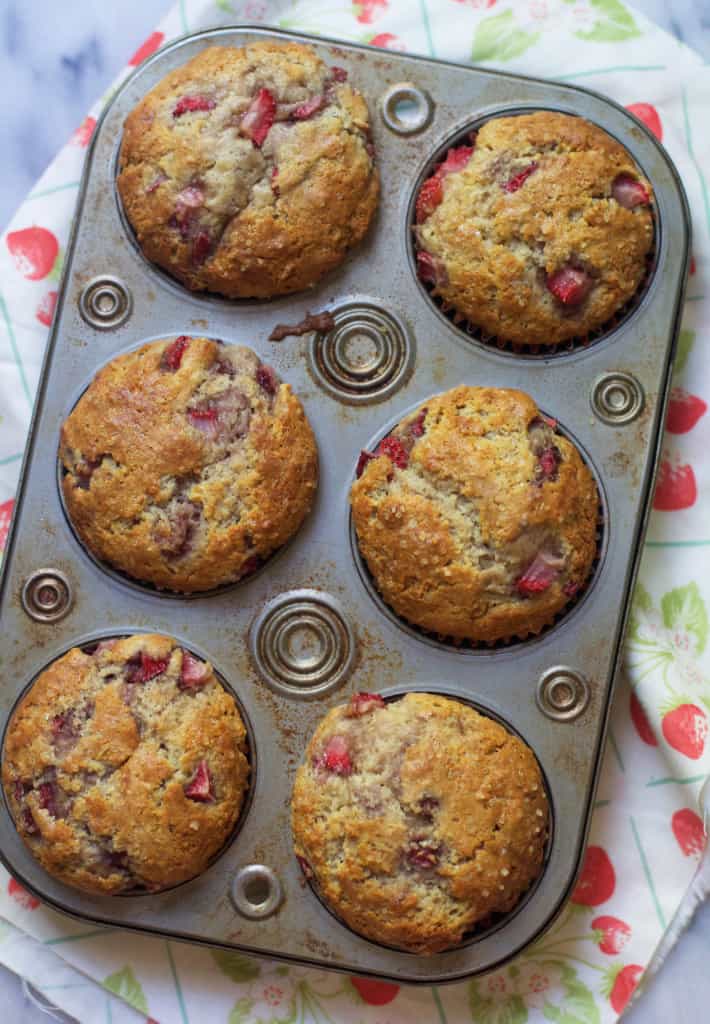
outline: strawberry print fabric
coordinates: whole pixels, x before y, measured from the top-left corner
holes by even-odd
[[[320,972],[78,923],[45,909],[0,868],[0,959],[29,978],[68,1011],[83,1019],[146,1020],[180,1024],[209,1020],[218,1024],[454,1024],[541,1024],[604,1024],[615,1020],[629,1002],[694,873],[706,844],[698,797],[710,767],[710,465],[706,454],[710,445],[710,192],[710,142],[706,128],[710,91],[710,67],[619,0],[395,0],[264,2],[260,0],[182,0],[132,56],[124,75],[175,35],[219,24],[264,22],[278,27],[579,83],[604,93],[632,111],[667,147],[686,186],[693,219],[694,257],[677,356],[659,477],[626,646],[625,671],[618,687],[589,842],[579,880],[564,911],[547,934],[511,964],[487,976],[438,989],[417,988]],[[0,434],[0,549],[4,545],[78,187],[85,150],[100,115],[100,103],[87,116],[19,210],[0,241],[0,361],[3,428]]]

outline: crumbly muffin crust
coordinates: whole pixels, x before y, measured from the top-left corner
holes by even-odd
[[[599,128],[582,118],[544,110],[531,114],[491,119],[483,125],[470,144],[457,147],[424,185],[417,200],[418,273],[449,308],[488,335],[523,346],[553,346],[573,337],[585,337],[608,322],[633,296],[644,277],[654,235],[651,188],[624,147]]]
[[[65,473],[62,484],[67,509],[80,538],[97,557],[136,578],[178,592],[201,591],[238,580],[258,568],[262,561],[296,532],[310,508],[317,484],[317,447],[300,402],[252,350],[207,339],[182,337],[151,343],[113,360],[98,373],[65,422],[61,432],[60,456]]]
[[[12,716],[6,735],[2,772],[5,794],[19,834],[42,866],[60,881],[86,891],[109,894],[144,889],[155,892],[199,875],[223,846],[236,823],[248,786],[249,769],[245,728],[234,700],[215,679],[211,665],[182,650],[174,640],[154,634],[100,642],[92,654],[75,648],[56,660],[38,677]]]
[[[586,582],[595,556],[599,500],[593,477],[573,444],[556,432],[555,421],[543,416],[530,396],[517,390],[461,386],[434,397],[398,425],[373,453],[362,452],[351,492],[351,506],[359,547],[383,599],[402,617],[429,632],[473,642],[490,642],[537,633],[561,610]]]
[[[192,290],[210,290],[231,297],[269,297],[305,289],[342,262],[348,249],[362,240],[376,209],[380,183],[374,166],[367,107],[363,97],[348,84],[345,69],[327,67],[309,47],[294,43],[258,42],[242,48],[209,47],[168,75],[130,112],[124,127],[118,186],[123,205],[144,254]]]
[[[468,932],[494,914],[509,912],[541,871],[548,826],[548,807],[540,769],[529,747],[498,724],[456,700],[425,693],[410,693],[388,705],[375,694],[356,694],[348,705],[333,708],[319,724],[297,773],[292,800],[292,822],[296,856],[330,908],[354,930],[375,941],[425,955],[456,946]]]

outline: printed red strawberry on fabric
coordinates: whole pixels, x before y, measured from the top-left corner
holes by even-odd
[[[703,822],[697,813],[689,808],[683,808],[674,813],[671,820],[671,829],[682,853],[687,857],[700,858],[706,846],[707,836]]]
[[[611,861],[607,853],[602,847],[595,845],[589,845],[586,851],[582,869],[571,897],[572,902],[583,906],[596,907],[610,899],[616,889],[616,875]]]
[[[40,280],[48,276],[54,269],[60,253],[59,244],[55,235],[49,230],[40,226],[33,226],[11,232],[6,236],[6,244],[20,274],[29,280]]]
[[[706,714],[701,708],[694,704],[686,702],[681,702],[666,708],[662,721],[662,732],[666,741],[672,748],[691,760],[697,760],[703,755],[708,729],[708,723]]]

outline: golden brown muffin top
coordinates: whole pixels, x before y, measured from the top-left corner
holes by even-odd
[[[146,345],[112,360],[96,376],[63,425],[59,453],[65,473],[62,486],[69,515],[83,542],[99,557],[132,576],[175,591],[202,591],[243,578],[293,535],[310,509],[317,484],[317,447],[300,402],[251,349],[183,336]]]
[[[303,869],[331,909],[352,928],[370,939],[418,953],[434,953],[457,945],[465,934],[494,914],[510,911],[541,871],[548,826],[548,807],[540,769],[529,747],[498,724],[457,700],[425,693],[412,693],[387,704],[376,694],[356,694],[347,705],[330,710],[314,733],[296,777],[292,803],[292,820],[296,853]]]
[[[549,111],[492,119],[483,125],[471,143],[449,151],[443,163],[421,189],[417,203],[418,268],[420,276],[449,307],[487,335],[524,346],[553,345],[574,337],[584,338],[608,322],[633,296],[644,277],[654,235],[651,187],[624,147],[602,130],[582,118]]]
[[[75,648],[56,660],[37,678],[13,714],[6,734],[2,774],[4,790],[19,833],[40,864],[60,881],[83,890],[108,893],[145,889],[157,892],[200,874],[223,846],[237,820],[247,790],[249,771],[245,729],[234,700],[215,679],[212,668],[164,636],[147,634],[100,642],[91,653]]]
[[[164,77],[125,119],[118,185],[124,208],[146,256],[193,289],[214,291],[232,297],[268,297],[308,287],[343,260],[346,250],[362,238],[375,211],[380,188],[370,139],[367,107],[361,95],[349,86],[344,68],[328,68],[311,48],[295,43],[258,42],[241,48],[209,47]]]
[[[538,632],[574,597],[587,580],[596,551],[599,500],[593,477],[574,445],[557,431],[555,421],[543,416],[531,396],[517,390],[461,386],[431,398],[401,422],[374,452],[361,455],[350,498],[359,548],[385,601],[402,617],[428,631],[450,637],[487,643]]]

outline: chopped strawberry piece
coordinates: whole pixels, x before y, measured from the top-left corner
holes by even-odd
[[[533,561],[519,578],[516,583],[516,590],[523,596],[529,596],[546,591],[555,580],[564,561],[559,558],[539,552]]]
[[[15,780],[14,785],[14,793],[15,799],[19,802],[24,798],[25,792],[25,784],[20,780]]]
[[[381,441],[376,450],[376,455],[386,455],[398,468],[403,469],[407,467],[409,459],[409,454],[400,440],[393,436],[388,436]]]
[[[347,776],[351,774],[353,769],[345,738],[339,735],[334,735],[328,741],[323,752],[315,762],[316,768],[321,768],[338,775]]]
[[[548,416],[541,412],[539,412],[538,417],[545,423],[553,429],[556,429],[558,424],[556,419]]]
[[[440,806],[440,802],[438,798],[433,796],[423,796],[419,802],[418,814],[425,819],[432,822],[434,815],[434,811]]]
[[[555,480],[557,473],[560,460],[560,454],[558,449],[554,445],[544,449],[538,457],[538,465],[540,473],[543,479]]]
[[[519,190],[528,178],[538,169],[539,165],[537,162],[533,162],[500,186],[506,193],[513,193]]]
[[[191,235],[192,227],[196,212],[204,202],[204,192],[199,186],[190,185],[181,190],[176,197],[174,213],[168,222],[170,226],[178,228],[183,241],[187,241]]]
[[[571,598],[575,596],[580,589],[580,585],[577,581],[569,580],[563,587],[563,592],[566,596]]]
[[[322,109],[326,104],[326,98],[322,93],[313,97],[296,107],[290,115],[292,120],[306,120]]]
[[[428,410],[426,406],[420,412],[409,428],[409,432],[413,437],[422,437],[426,429],[424,425]]]
[[[39,830],[31,811],[27,808],[25,808],[22,813],[22,819],[25,830],[29,835],[34,835],[38,834]]]
[[[377,709],[385,707],[385,701],[380,695],[366,692],[358,692],[351,697],[346,713],[346,717],[361,717],[366,714]]]
[[[167,180],[167,175],[161,171],[157,174],[149,185],[145,189],[145,194],[152,194],[161,184]]]
[[[173,118],[177,118],[189,112],[203,111],[210,111],[216,106],[216,102],[212,99],[204,95],[187,95],[180,99],[173,110]]]
[[[632,209],[637,206],[650,203],[650,194],[644,184],[631,176],[627,174],[619,174],[612,185],[612,196],[619,204],[627,209]]]
[[[441,177],[435,176],[425,181],[420,190],[416,202],[416,223],[423,223],[433,212],[443,200],[443,187]]]
[[[445,161],[438,168],[436,174],[441,178],[451,173],[455,173],[461,171],[468,163],[474,151],[474,146],[466,146],[464,145],[450,149],[447,153]]]
[[[209,436],[215,437],[218,432],[218,416],[217,411],[213,406],[200,409],[189,409],[187,412],[188,419],[192,426]]]
[[[275,372],[272,367],[263,364],[258,367],[256,374],[256,380],[263,391],[270,395],[274,395],[278,388],[278,379]]]
[[[296,858],[298,862],[302,872],[306,879],[310,879],[313,877],[313,873],[312,869],[310,865],[306,859],[296,854]]]
[[[412,866],[422,869],[430,869],[436,866],[439,862],[439,856],[442,845],[434,841],[423,837],[413,839],[406,853],[406,859]]]
[[[572,306],[579,305],[586,297],[592,286],[592,280],[588,273],[582,269],[571,266],[564,266],[547,278],[547,288],[563,305]]]
[[[241,579],[254,573],[263,563],[262,558],[257,554],[251,556],[243,563],[239,577]]]
[[[240,124],[241,133],[251,139],[254,145],[260,148],[265,140],[274,122],[276,111],[276,101],[268,89],[262,88],[252,100],[250,105],[242,117]]]
[[[178,685],[181,690],[195,691],[201,689],[206,683],[209,677],[209,669],[207,664],[186,651],[183,651],[183,656],[180,680]]]
[[[128,681],[132,683],[144,683],[162,674],[168,666],[169,658],[154,658],[144,652],[140,652],[140,663],[130,666]]]
[[[189,185],[182,189],[176,196],[176,206],[190,208],[199,208],[202,204],[204,200],[204,193],[202,188],[197,185]]]
[[[46,782],[39,785],[39,804],[42,809],[46,810],[53,818],[58,818],[58,810],[56,800],[57,793],[55,784],[51,782]]]
[[[191,257],[194,265],[198,266],[205,262],[210,252],[212,243],[210,235],[206,230],[202,229],[198,233],[195,238],[193,244]]]
[[[360,478],[367,464],[371,461],[376,458],[376,455],[363,449],[360,453],[356,467],[356,478]]]
[[[161,368],[173,371],[177,371],[181,364],[182,358],[191,340],[188,336],[183,335],[177,338],[167,346],[163,353],[161,360]]]
[[[184,788],[184,792],[187,797],[198,802],[214,802],[215,798],[212,786],[212,780],[206,760],[201,760],[198,764],[195,773],[190,781]]]
[[[333,78],[337,82],[343,82],[347,80],[348,74],[347,70],[341,67],[337,66],[332,66],[331,70]]]
[[[416,256],[418,276],[422,282],[434,285],[438,284],[443,276],[440,261],[431,254],[425,251],[418,251]]]

